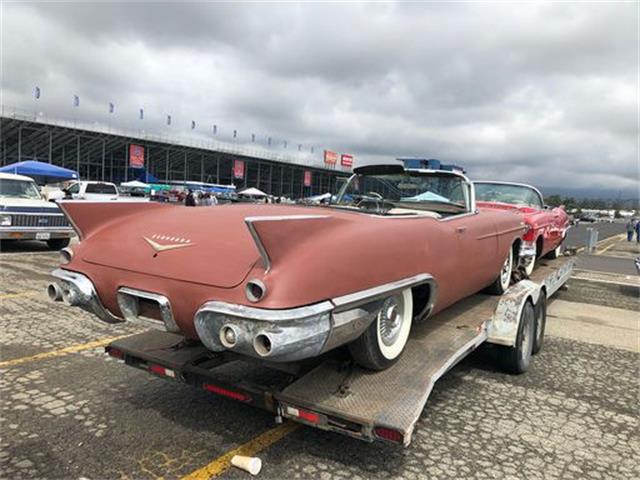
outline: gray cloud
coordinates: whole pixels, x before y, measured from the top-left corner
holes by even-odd
[[[110,121],[123,128],[143,128],[137,117],[138,108],[145,108],[145,130],[166,133],[165,115],[173,114],[172,134],[205,138],[214,122],[227,137],[237,128],[245,142],[250,134],[314,146],[317,154],[324,147],[355,153],[358,162],[381,161],[398,156],[425,155],[465,165],[472,176],[530,182],[542,186],[600,187],[633,190],[638,188],[638,6],[623,2],[607,4],[564,3],[490,4],[236,4],[62,3],[4,4],[2,22],[2,103],[55,116],[107,123],[107,103],[116,102],[117,113]],[[31,92],[38,84],[44,94],[36,105]],[[71,103],[73,93],[81,95],[81,108],[73,110]],[[196,131],[188,130],[192,118],[199,123]]]

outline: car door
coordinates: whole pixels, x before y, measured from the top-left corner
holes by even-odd
[[[444,221],[449,228],[450,234],[455,240],[458,253],[456,263],[459,274],[459,281],[460,291],[466,296],[473,294],[484,288],[494,280],[498,273],[494,268],[498,246],[498,241],[495,224],[491,220],[486,218],[486,213],[471,213],[450,217]]]

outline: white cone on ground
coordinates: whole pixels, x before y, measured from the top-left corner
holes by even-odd
[[[235,455],[231,460],[231,464],[236,467],[246,471],[252,475],[256,475],[260,472],[262,465],[261,459],[256,457],[249,457],[245,456]]]

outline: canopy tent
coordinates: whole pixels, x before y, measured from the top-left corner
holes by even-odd
[[[267,194],[256,188],[252,187],[249,187],[237,193],[240,195],[258,197],[264,197],[268,196]]]
[[[148,188],[151,186],[148,184],[144,183],[137,180],[132,180],[134,181],[124,182],[126,183],[121,183],[120,186],[126,188]]]
[[[37,183],[42,184],[62,182],[66,180],[79,179],[78,172],[51,164],[37,161],[24,161],[7,165],[0,168],[0,172],[7,173],[11,173],[23,175],[33,178]]]
[[[146,169],[141,172],[141,174],[137,176],[137,180],[151,184],[152,183],[159,183],[159,179],[150,173],[149,173]]]

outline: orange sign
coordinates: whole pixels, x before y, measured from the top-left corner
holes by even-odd
[[[312,172],[309,170],[305,170],[304,173],[304,186],[307,187],[311,187],[312,185]]]
[[[139,145],[134,144],[130,144],[129,151],[129,166],[133,168],[144,168],[144,147]]]
[[[353,165],[353,155],[343,154],[341,156],[341,165],[347,167],[352,167]]]
[[[324,162],[325,164],[334,165],[337,163],[338,158],[338,154],[335,152],[327,150],[325,150],[324,153]]]
[[[244,161],[240,160],[234,160],[234,165],[233,170],[234,178],[238,179],[242,179],[244,178],[244,174],[245,168]]]

